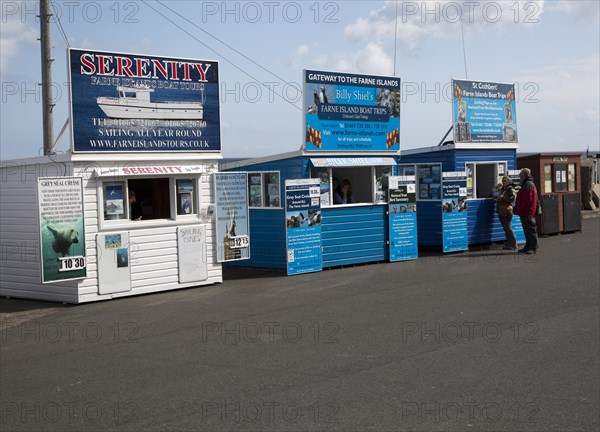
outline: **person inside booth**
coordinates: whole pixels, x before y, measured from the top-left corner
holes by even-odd
[[[134,190],[129,190],[130,219],[133,221],[138,221],[142,219],[142,210],[141,205],[137,202],[137,198]]]
[[[334,204],[349,204],[354,203],[354,199],[352,193],[350,181],[347,179],[345,179],[335,188],[334,193]]]

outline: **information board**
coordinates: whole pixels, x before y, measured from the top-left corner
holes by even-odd
[[[388,203],[389,229],[389,243],[390,261],[398,261],[414,259],[418,258],[417,221],[416,188],[415,181],[415,176],[391,176],[389,180]]]
[[[178,267],[179,273],[179,283],[185,283],[203,281],[208,280],[207,256],[206,225],[186,225],[177,228]]]
[[[511,227],[512,227],[517,243],[525,243],[526,239],[524,233],[520,218],[519,216],[514,215],[512,219]],[[514,190],[517,191],[520,187],[520,170],[508,170],[508,175],[511,179],[513,184]]]
[[[453,109],[454,143],[518,143],[517,129],[515,93],[514,84],[506,84],[491,82],[452,80],[453,92]]]
[[[400,148],[399,140],[400,132],[400,78],[394,77],[349,74],[345,73],[304,70],[304,82],[305,138],[303,148],[308,152],[328,152],[332,151],[357,152],[398,152]]]
[[[86,270],[85,229],[83,199],[83,181],[81,177],[66,177],[44,178],[39,177],[37,184],[38,208],[39,218],[42,279],[43,283],[82,278],[86,278]]]
[[[135,258],[131,257],[130,251],[136,248],[130,248],[129,232],[116,232],[114,233],[105,233],[97,234],[96,238],[97,252],[98,292],[100,295],[131,291],[131,266]]]
[[[220,151],[219,71],[217,61],[212,61],[88,50],[69,48],[69,71],[73,152],[101,153],[112,152],[179,152],[183,151],[206,152]]]
[[[310,272],[322,271],[321,213],[320,198],[320,179],[314,179],[294,179],[285,181],[285,200],[287,267],[287,274],[291,275]]]
[[[250,258],[250,249],[247,184],[247,172],[229,172],[227,173],[214,173],[216,208],[216,230],[217,258],[218,262],[241,260]]]
[[[443,249],[443,253],[458,251],[468,250],[467,209],[467,190],[466,173],[464,172],[444,172],[442,175],[442,224]]]

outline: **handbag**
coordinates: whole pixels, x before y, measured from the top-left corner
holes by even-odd
[[[505,218],[514,216],[513,215],[513,207],[510,205],[503,203],[498,203],[498,212],[499,216]]]

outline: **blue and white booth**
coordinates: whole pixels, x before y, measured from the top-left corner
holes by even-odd
[[[416,176],[419,246],[441,246],[444,252],[467,250],[469,245],[501,241],[506,238],[497,215],[495,194],[503,176],[508,174],[515,183],[518,179],[516,156],[518,145],[515,92],[513,84],[477,81],[453,80],[453,124],[454,140],[437,146],[403,151],[398,170],[400,175],[411,174]],[[519,219],[513,217],[513,227],[518,242],[525,241]]]
[[[454,143],[439,146],[403,151],[398,167],[400,176],[411,174],[416,176],[418,238],[419,246],[434,247],[441,247],[444,252],[467,250],[470,245],[495,242],[505,240],[505,235],[497,215],[494,189],[504,175],[509,175],[515,182],[519,177],[516,169],[516,148],[503,148],[489,144],[477,146]],[[513,229],[519,243],[524,242],[522,228],[518,217],[513,217]],[[460,184],[458,200],[443,194],[454,183]],[[459,214],[452,219],[450,205]]]
[[[416,217],[414,213],[414,184],[411,191],[410,179],[397,179],[397,158],[399,153],[400,103],[400,78],[311,71],[304,71],[304,107],[305,125],[302,148],[298,151],[261,158],[240,161],[223,165],[221,170],[247,172],[250,228],[250,259],[237,264],[244,266],[287,269],[288,275],[325,268],[362,263],[416,258]],[[351,199],[336,200],[336,188],[348,182],[351,186]],[[408,221],[400,222],[402,213]],[[394,234],[390,243],[390,226]]]
[[[314,156],[298,151],[264,158],[251,159],[225,164],[221,167],[221,171],[238,171],[247,172],[249,189],[250,259],[237,263],[233,262],[228,264],[254,267],[286,269],[289,258],[286,240],[289,223],[286,216],[286,181],[308,179],[319,179],[320,211],[320,242],[322,265],[317,269],[355,264],[390,260],[389,244],[388,195],[388,178],[396,174],[397,157],[357,155]],[[352,186],[353,203],[348,204],[335,204],[333,193],[338,184],[347,179]],[[309,217],[308,212],[299,212],[302,222]]]

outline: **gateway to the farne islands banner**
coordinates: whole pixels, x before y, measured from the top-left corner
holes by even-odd
[[[355,152],[370,151],[397,152],[400,148],[399,140],[400,128],[400,78],[305,70],[304,75],[304,102],[306,129],[305,150],[314,152],[325,151]]]
[[[207,152],[220,151],[219,75],[217,61],[211,61],[106,52],[76,49],[69,49],[69,69],[71,96],[71,114],[74,152],[202,151]]]

